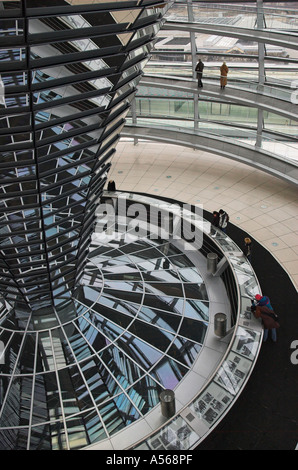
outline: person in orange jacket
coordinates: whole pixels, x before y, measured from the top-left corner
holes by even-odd
[[[227,84],[227,77],[229,70],[226,64],[226,62],[223,62],[222,66],[220,68],[220,73],[221,73],[220,77],[220,81],[221,89],[224,89]]]
[[[277,342],[277,336],[276,329],[279,328],[280,324],[279,324],[277,315],[275,314],[273,310],[266,306],[262,306],[258,305],[253,307],[252,307],[254,315],[257,318],[261,318],[264,329],[264,334],[263,339],[264,343],[268,338],[269,330],[271,331],[271,335],[273,342]]]

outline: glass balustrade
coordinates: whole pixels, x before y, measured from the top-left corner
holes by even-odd
[[[189,120],[185,120],[151,117],[138,118],[137,124],[144,127],[170,130],[174,130],[178,132],[189,132],[200,135],[211,136],[222,141],[226,141],[234,144],[250,146],[256,151],[256,144],[258,137],[257,129],[251,130],[230,125],[228,126],[222,123],[217,123],[200,120],[198,130],[194,130],[194,121]],[[268,135],[263,134],[258,147],[277,159],[292,162],[298,162],[297,149],[298,151],[298,143],[289,143],[276,140]],[[132,123],[129,118],[127,120],[128,124]]]
[[[164,27],[160,30],[143,78],[138,89],[133,110],[127,122],[143,126],[156,127],[210,136],[218,140],[223,139],[228,142],[262,150],[269,159],[276,157],[277,161],[297,162],[298,115],[296,119],[294,103],[297,93],[297,54],[294,45],[297,26],[297,7],[294,3],[286,2],[282,4],[268,3],[263,4],[239,2],[231,4],[225,3],[176,1],[167,12]],[[204,88],[197,93],[195,67],[199,57],[205,64],[203,78]],[[224,94],[220,89],[220,66],[225,60],[229,68],[228,83]],[[260,98],[263,105],[260,109],[256,104]],[[276,100],[269,109],[270,98]],[[258,30],[262,36],[262,41],[258,41]],[[247,35],[247,30],[253,31],[251,37]],[[267,33],[269,42],[263,41]],[[279,34],[281,41],[276,40]]]
[[[298,30],[297,8],[295,4],[291,5],[288,1],[276,6],[266,4],[258,10],[256,4],[248,4],[243,2],[240,10],[238,4],[232,4],[219,2],[215,3],[193,2],[192,6],[194,22],[201,24],[224,26],[243,28],[257,29],[258,23],[258,14],[261,15],[264,22],[264,29],[275,31]],[[176,1],[174,7],[167,13],[167,20],[184,21],[188,21],[188,14],[186,2]]]

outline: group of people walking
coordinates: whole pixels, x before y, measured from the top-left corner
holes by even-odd
[[[222,209],[218,210],[220,211],[213,211],[213,218],[211,222],[211,226],[215,228],[219,228],[225,233],[226,233],[229,220],[229,215]],[[211,235],[214,236],[216,235],[216,230],[212,229],[211,230]]]
[[[266,341],[270,330],[271,333],[272,341],[276,343],[277,339],[276,329],[280,327],[278,317],[273,310],[270,300],[267,296],[257,294],[252,301],[251,310],[256,318],[261,319],[264,329],[263,341]],[[213,211],[211,225],[211,236],[215,238],[218,227],[222,232],[226,233],[229,220],[229,215],[222,208],[218,211]],[[248,237],[244,237],[244,245],[243,252],[247,259],[251,262],[252,250],[252,240]]]
[[[214,237],[216,236],[216,230],[217,228],[221,229],[222,232],[226,233],[229,220],[229,215],[222,209],[218,210],[220,211],[213,211],[211,225],[211,236]],[[244,243],[243,252],[250,263],[252,259],[252,241],[249,237],[245,237],[244,239]]]
[[[227,65],[224,61],[220,68],[220,86],[222,90],[224,89],[227,84],[227,77],[229,70]],[[199,61],[197,65],[196,66],[195,70],[197,74],[198,83],[198,87],[201,88],[203,87],[202,78],[203,76],[204,64],[200,58]]]
[[[277,333],[276,331],[280,326],[278,317],[274,311],[269,298],[263,295],[257,294],[252,301],[252,305],[251,309],[255,317],[261,319],[263,326],[264,330],[263,341],[266,342],[269,335],[269,330],[271,333],[271,337],[273,342],[277,342]]]

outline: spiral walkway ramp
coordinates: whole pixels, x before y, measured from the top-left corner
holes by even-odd
[[[296,399],[297,373],[297,262],[298,258],[297,215],[298,84],[297,80],[298,20],[295,2],[248,2],[239,9],[239,3],[146,0],[105,2],[97,0],[0,0],[1,31],[0,46],[0,140],[1,164],[0,267],[0,450],[87,450],[134,453],[140,451],[193,453],[207,449],[281,450],[298,448]],[[263,342],[263,325],[251,314],[251,302],[256,293],[268,294],[282,320],[277,343]],[[228,235],[211,226],[211,212],[224,206],[230,215]],[[219,67],[226,59],[230,63],[227,88],[219,88]],[[205,60],[204,87],[198,88],[195,66],[199,57]],[[243,238],[248,235],[253,239],[253,257],[250,263],[243,253]],[[104,190],[108,175],[116,181],[117,191]]]
[[[84,274],[72,300],[61,303],[54,316],[33,315],[26,318],[19,309],[3,304],[1,312],[2,338],[6,338],[5,356],[11,358],[2,365],[2,387],[10,391],[4,397],[1,416],[1,443],[7,446],[17,432],[19,446],[23,440],[32,449],[37,441],[39,448],[61,449],[61,435],[65,438],[64,446],[70,449],[83,448],[111,450],[128,449],[191,449],[204,439],[229,410],[241,392],[254,367],[261,346],[262,328],[250,313],[251,299],[260,289],[253,271],[236,244],[219,231],[214,239],[210,235],[210,224],[199,215],[179,206],[131,194],[107,193],[98,213],[97,224]],[[160,412],[160,395],[163,390],[175,390],[175,413],[169,418]],[[12,394],[24,396],[24,387],[32,390],[27,402],[19,401],[20,425],[14,428],[11,400]],[[225,329],[219,334],[215,325],[218,312],[225,317]],[[210,269],[207,258],[211,250],[218,259],[218,264]],[[142,208],[149,209],[139,217],[137,228],[131,213]],[[55,441],[55,428],[60,437]],[[171,223],[163,224],[168,216]]]

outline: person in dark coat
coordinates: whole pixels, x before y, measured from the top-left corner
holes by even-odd
[[[211,223],[211,228],[210,235],[214,237],[216,233],[216,230],[214,230],[214,227],[217,228],[219,227],[219,212],[215,211],[213,211]]]
[[[213,211],[213,215],[212,213],[213,217],[211,223],[213,226],[218,227],[219,225],[219,212],[215,211]]]
[[[244,238],[244,243],[245,243],[243,252],[246,257],[247,258],[249,262],[251,262],[252,250],[252,242],[250,238],[249,237],[245,237],[247,238]]]
[[[261,318],[264,329],[264,334],[263,339],[264,343],[268,338],[269,330],[271,331],[271,335],[273,342],[277,342],[277,336],[276,329],[280,326],[277,320],[279,320],[278,319],[273,310],[272,311],[269,307],[256,305],[253,309],[255,318]]]
[[[195,69],[196,73],[197,71],[198,87],[201,88],[203,87],[202,80],[204,67],[204,63],[203,63],[200,58],[199,61]]]
[[[115,182],[114,180],[110,180],[108,183],[108,185],[107,190],[110,191],[116,191],[116,187]]]
[[[219,214],[219,227],[225,234],[227,230],[227,226],[229,221],[229,215],[222,209],[220,209]]]

